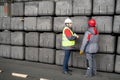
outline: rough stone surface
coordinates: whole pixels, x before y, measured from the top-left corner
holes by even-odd
[[[25,59],[27,60],[34,61],[38,61],[38,48],[28,47],[26,47],[25,50]]]
[[[23,59],[24,57],[24,47],[15,46],[11,46],[11,58],[18,59]]]
[[[93,0],[93,14],[114,14],[115,0]]]
[[[30,33],[25,33],[25,45],[28,46],[38,46],[38,35],[40,35],[36,32],[28,32]]]
[[[90,15],[92,11],[92,0],[73,0],[73,14],[76,15]]]
[[[37,20],[37,30],[40,31],[52,31],[52,17],[38,17]]]
[[[40,62],[49,63],[54,63],[55,61],[55,53],[54,49],[43,48],[39,48],[39,60]]]

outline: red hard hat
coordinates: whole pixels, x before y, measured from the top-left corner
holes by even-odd
[[[91,27],[95,27],[96,25],[96,23],[95,18],[94,20],[93,18],[89,20],[88,23]]]

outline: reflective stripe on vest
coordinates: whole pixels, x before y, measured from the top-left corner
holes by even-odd
[[[75,40],[71,40],[73,41],[68,40],[64,32],[65,32],[65,29],[69,29],[73,36],[73,32],[67,27],[66,26],[63,30],[62,37],[62,46],[65,46],[63,47],[68,46],[74,46],[75,44]]]

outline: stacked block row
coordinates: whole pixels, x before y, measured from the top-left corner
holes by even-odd
[[[23,15],[27,16],[31,16],[46,15],[55,15],[59,16],[64,15],[70,16],[68,15],[93,15],[91,14],[96,15],[114,15],[114,13],[119,14],[120,12],[119,5],[120,7],[120,1],[118,0],[114,1],[116,0],[103,0],[105,1],[97,0],[85,0],[87,1],[83,0],[14,0],[15,3],[12,3],[11,8],[11,15],[14,16],[23,16]],[[116,2],[118,3],[115,3]]]

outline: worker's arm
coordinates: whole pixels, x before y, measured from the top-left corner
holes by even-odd
[[[75,40],[76,38],[76,36],[72,35],[72,34],[69,29],[66,29],[64,33],[65,33],[66,37],[70,40]]]
[[[90,35],[88,32],[85,32],[84,36],[80,50],[81,51],[85,52],[84,51],[85,49],[91,36]]]

